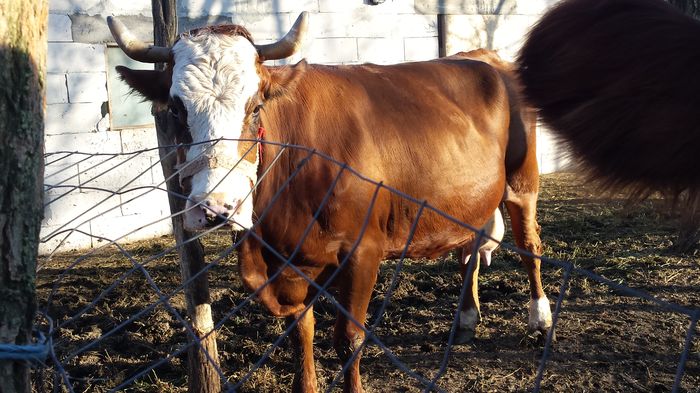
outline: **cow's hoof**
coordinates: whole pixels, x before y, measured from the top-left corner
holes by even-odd
[[[539,329],[531,330],[527,337],[528,341],[529,341],[535,345],[541,347],[545,345],[550,329],[539,328]],[[552,330],[552,343],[556,343],[556,332]]]
[[[458,329],[455,335],[454,342],[455,345],[464,345],[473,343],[475,339],[475,330],[473,329],[458,328]]]

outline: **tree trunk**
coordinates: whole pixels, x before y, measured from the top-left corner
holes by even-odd
[[[221,392],[220,377],[217,371],[218,361],[216,334],[211,313],[208,274],[205,272],[190,283],[185,289],[188,316],[194,332],[198,338],[199,344],[193,343],[193,338],[187,337],[191,345],[188,351],[188,391],[192,393],[197,392]],[[182,214],[172,217],[173,230],[178,247],[182,280],[186,281],[206,267],[203,249],[199,241],[192,242],[182,245],[185,240],[189,239],[192,235],[184,230]],[[177,36],[176,0],[152,0],[152,6],[154,22],[154,44],[161,46],[172,46]],[[173,132],[168,127],[165,108],[153,107],[159,146],[169,146],[174,144]],[[183,191],[176,176],[167,182],[166,186],[169,192],[169,201],[171,213],[181,212],[185,207],[185,200],[174,195],[182,195]],[[175,171],[176,158],[171,148],[163,148],[159,150],[164,177],[169,178]],[[162,69],[165,64],[159,64],[155,67]]]
[[[33,318],[36,310],[35,289],[35,274],[39,234],[42,218],[44,104],[45,66],[47,46],[46,31],[48,12],[47,0],[3,0],[0,4],[0,344],[26,345],[31,343]],[[0,393],[30,392],[29,367],[27,361],[0,361]]]

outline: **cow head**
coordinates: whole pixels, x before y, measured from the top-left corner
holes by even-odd
[[[143,62],[164,62],[168,64],[167,70],[133,70],[121,66],[116,69],[123,80],[136,92],[157,104],[167,105],[169,123],[174,129],[178,143],[187,143],[186,151],[179,163],[181,183],[185,184],[185,192],[189,193],[184,216],[186,229],[198,230],[224,221],[236,230],[250,228],[253,223],[253,188],[256,182],[259,159],[255,141],[260,124],[259,111],[274,84],[269,70],[262,66],[262,61],[289,57],[297,50],[307,29],[307,13],[303,12],[289,31],[279,42],[266,45],[254,45],[247,30],[239,26],[217,26],[198,29],[182,34],[172,48],[151,46],[137,40],[122,23],[111,17],[106,20],[119,47],[131,58]]]

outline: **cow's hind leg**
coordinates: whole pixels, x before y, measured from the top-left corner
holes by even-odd
[[[465,291],[464,298],[459,315],[459,324],[455,340],[455,344],[466,344],[472,342],[475,337],[476,327],[481,319],[478,292],[478,278],[480,262],[479,252],[474,252],[472,245],[459,249],[460,271],[463,278]],[[475,264],[471,274],[469,274],[469,262]]]
[[[334,334],[334,346],[344,368],[345,366],[343,392],[348,393],[359,393],[363,392],[360,375],[360,353],[357,353],[353,360],[353,354],[360,349],[365,339],[364,326],[369,303],[376,280],[381,256],[375,252],[371,252],[371,256],[359,250],[355,252],[357,256],[337,279],[339,283],[339,304],[348,311],[352,318],[342,312],[338,311]]]
[[[537,192],[518,192],[509,187],[506,196],[506,204],[510,217],[514,238],[517,246],[535,255],[542,255],[542,246],[539,234],[539,226],[536,220],[536,210]],[[530,331],[543,333],[544,338],[552,325],[552,319],[549,301],[543,290],[540,273],[540,259],[521,254],[521,261],[528,275],[531,297],[530,301],[528,327]]]
[[[313,307],[311,307],[304,313],[300,312],[288,318],[287,323],[291,323],[295,320],[299,320],[291,334],[292,344],[295,354],[295,372],[292,391],[302,393],[317,392],[317,384],[313,352],[314,324]]]

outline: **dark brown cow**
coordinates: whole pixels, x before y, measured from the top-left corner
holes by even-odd
[[[608,187],[628,189],[636,196],[645,196],[658,189],[676,195],[688,190],[692,199],[700,200],[700,80],[700,22],[684,15],[663,0],[565,0],[550,10],[531,31],[519,55],[520,73],[528,99],[539,109],[543,120],[559,137],[570,145],[573,154],[589,168],[593,177],[602,179]]]
[[[531,119],[519,103],[517,85],[507,69],[474,59],[494,62],[488,51],[457,55],[448,59],[393,65],[322,66],[301,62],[293,66],[266,67],[262,60],[291,56],[306,23],[303,15],[280,43],[254,47],[247,32],[239,26],[207,28],[183,34],[173,48],[154,48],[135,41],[119,22],[109,19],[113,34],[127,54],[140,60],[170,62],[167,72],[118,69],[124,80],[144,97],[168,106],[181,141],[196,143],[187,151],[180,178],[188,185],[187,226],[196,230],[226,219],[235,230],[246,229],[239,251],[240,273],[245,284],[274,315],[298,322],[293,337],[299,361],[294,383],[294,391],[316,391],[313,351],[314,321],[311,302],[319,285],[331,284],[338,288],[337,300],[342,307],[335,324],[334,345],[344,364],[363,343],[366,312],[381,260],[405,254],[409,257],[434,257],[456,248],[467,247],[470,254],[474,233],[425,208],[409,244],[405,245],[421,205],[387,189],[394,188],[479,229],[492,219],[501,201],[505,199],[517,243],[535,255],[542,252],[535,215],[538,179]],[[546,331],[552,326],[549,304],[540,283],[539,259],[522,258],[531,283],[530,329]],[[459,323],[468,339],[479,319],[475,278]],[[344,391],[362,392],[358,357],[351,362],[344,376]],[[309,147],[347,165],[369,178],[383,181],[381,186],[362,179],[343,166],[299,148],[289,148],[272,142]],[[252,142],[263,128],[266,145],[260,155]]]

